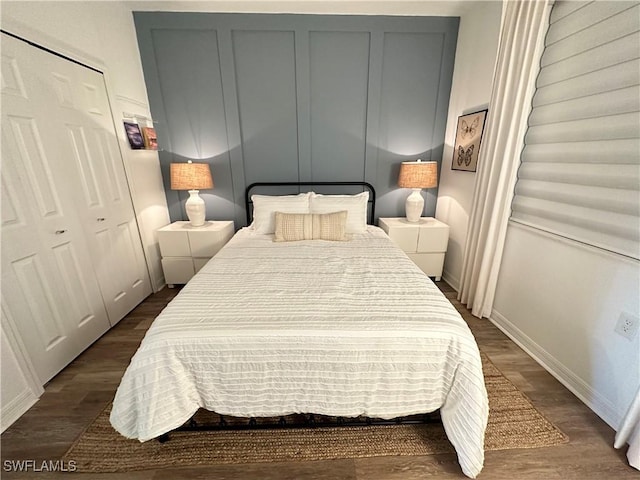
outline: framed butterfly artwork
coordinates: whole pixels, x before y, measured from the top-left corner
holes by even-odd
[[[488,109],[460,116],[458,119],[457,129],[452,164],[452,170],[458,170],[475,172],[477,167],[478,156]]]

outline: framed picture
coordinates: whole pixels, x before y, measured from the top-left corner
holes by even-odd
[[[484,128],[486,118],[488,110],[484,110],[464,115],[458,117],[457,129],[452,164],[452,170],[458,170],[475,172],[477,167],[478,156]]]
[[[125,129],[130,146],[133,149],[144,149],[145,145],[144,140],[139,127],[137,123],[126,122],[124,122]]]
[[[157,150],[158,148],[157,137],[155,129],[152,127],[142,127],[142,133],[144,141],[145,149],[152,150]]]

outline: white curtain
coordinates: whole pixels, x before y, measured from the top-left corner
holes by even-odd
[[[629,408],[616,435],[614,446],[616,448],[622,448],[626,443],[630,444],[627,453],[627,457],[630,465],[639,470],[640,470],[640,386],[636,393],[636,395]]]
[[[504,245],[513,192],[529,115],[544,42],[544,36],[548,27],[551,4],[544,0],[520,1],[503,1],[502,25],[486,128],[478,162],[478,170],[463,260],[460,291],[458,297],[478,317],[488,317],[491,313]]]

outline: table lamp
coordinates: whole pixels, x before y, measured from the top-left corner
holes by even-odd
[[[212,189],[214,186],[210,169],[209,164],[205,163],[195,163],[189,161],[186,163],[172,163],[170,166],[171,190],[187,190],[190,195],[185,204],[185,209],[189,220],[192,226],[197,227],[204,225],[206,213],[204,200],[199,195],[199,189]]]
[[[426,188],[433,188],[437,186],[437,162],[433,161],[428,161],[424,162],[419,159],[416,161],[410,161],[402,162],[398,182],[398,186],[402,188],[409,188],[414,189],[407,199],[405,205],[406,218],[408,222],[414,223],[419,221],[423,211],[424,205],[424,200],[421,194],[421,189]]]

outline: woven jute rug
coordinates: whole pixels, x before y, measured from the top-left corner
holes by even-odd
[[[74,460],[79,472],[117,472],[187,466],[270,462],[301,461],[399,455],[416,456],[455,452],[447,438],[441,424],[306,428],[271,430],[231,430],[200,432],[173,432],[169,441],[163,444],[154,440],[142,443],[124,438],[113,429],[109,422],[110,404],[89,426],[62,458],[67,461]],[[567,443],[568,437],[538,412],[528,399],[483,355],[483,369],[489,398],[490,412],[485,438],[485,450],[493,450],[544,447]]]

